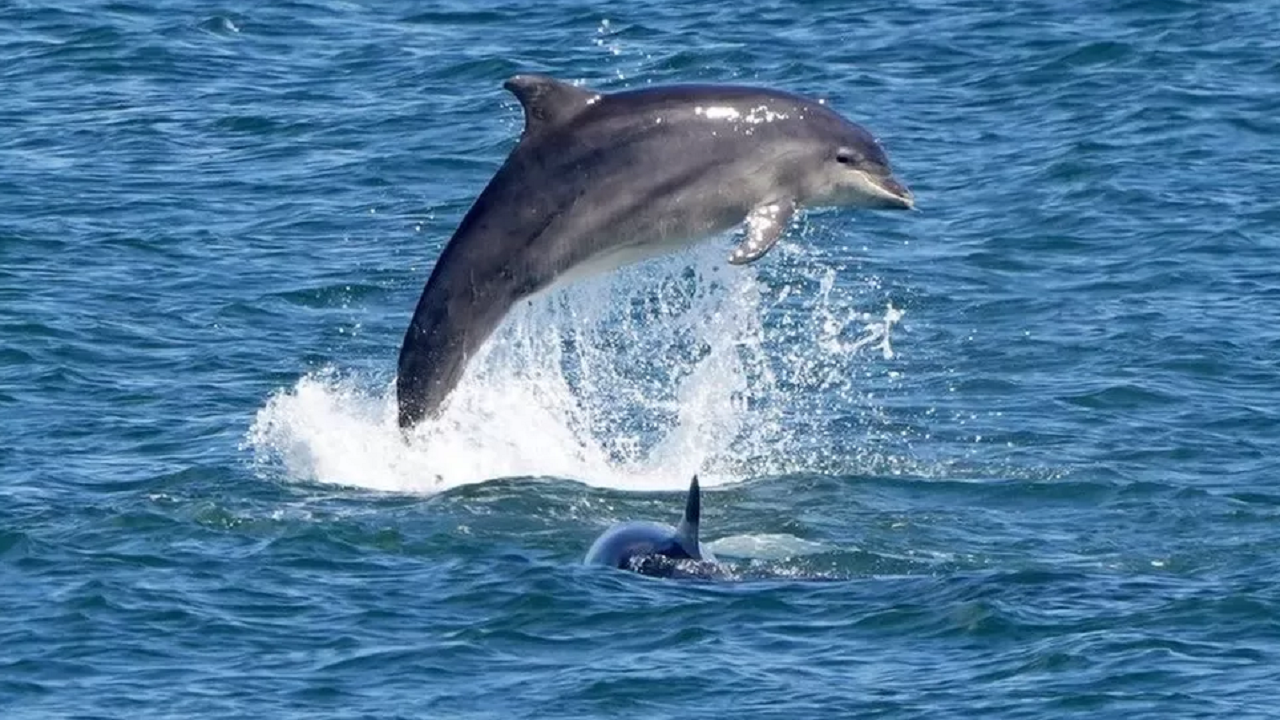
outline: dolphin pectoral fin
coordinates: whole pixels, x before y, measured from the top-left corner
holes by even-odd
[[[759,205],[751,211],[746,220],[746,236],[729,256],[729,262],[736,265],[741,265],[753,262],[764,256],[774,245],[785,230],[789,222],[794,215],[796,206],[794,202],[787,201]]]

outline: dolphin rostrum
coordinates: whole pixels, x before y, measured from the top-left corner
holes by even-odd
[[[516,146],[465,216],[439,257],[415,309],[399,355],[397,386],[400,426],[406,429],[437,415],[470,360],[515,303],[568,278],[600,271],[679,249],[742,224],[744,237],[728,257],[730,264],[747,264],[767,254],[800,207],[858,207],[908,209],[914,205],[911,193],[892,176],[886,155],[869,131],[843,118],[824,104],[782,91],[738,86],[688,85],[653,87],[603,94],[538,75],[517,75],[503,84],[523,105],[526,125]]]
[[[699,539],[700,505],[700,489],[696,474],[690,484],[683,517],[677,528],[651,522],[629,522],[616,525],[597,538],[585,556],[584,563],[633,570],[646,574],[671,574],[671,562],[687,560],[715,563],[716,559],[710,550],[701,545]]]

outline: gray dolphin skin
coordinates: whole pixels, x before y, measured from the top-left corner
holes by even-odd
[[[669,574],[670,564],[661,561],[689,560],[715,562],[715,556],[699,543],[700,491],[697,476],[694,476],[689,487],[683,518],[678,527],[674,528],[662,524],[646,522],[631,522],[615,525],[595,540],[584,559],[585,564],[633,570],[646,574]]]
[[[471,207],[439,257],[415,309],[399,354],[397,385],[400,427],[408,429],[427,417],[436,417],[468,363],[515,303],[557,283],[673,251],[738,226],[744,226],[743,239],[727,258],[731,264],[747,264],[766,255],[801,207],[913,208],[913,195],[892,176],[887,156],[870,133],[819,102],[778,90],[726,85],[674,85],[603,94],[538,75],[517,75],[503,84],[524,107],[525,125],[517,145]]]

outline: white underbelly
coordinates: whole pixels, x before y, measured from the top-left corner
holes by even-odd
[[[586,261],[573,266],[563,273],[552,283],[552,287],[558,286],[609,273],[622,267],[660,256],[678,252],[711,238],[716,237],[719,233],[713,232],[693,237],[676,237],[616,246],[597,254]]]

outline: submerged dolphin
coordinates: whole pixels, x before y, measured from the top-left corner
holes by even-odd
[[[819,102],[781,91],[737,86],[697,85],[657,87],[603,94],[538,75],[518,75],[503,84],[522,104],[526,123],[518,144],[469,210],[434,266],[407,330],[399,356],[397,384],[400,426],[405,429],[438,412],[473,356],[515,303],[566,278],[601,271],[677,249],[745,223],[744,239],[729,256],[729,262],[740,265],[758,260],[773,246],[798,208],[805,206],[847,206],[904,209],[913,207],[912,194],[891,175],[888,159],[871,134]]]
[[[585,564],[634,570],[646,574],[671,574],[673,561],[688,560],[716,562],[714,555],[699,543],[700,495],[698,480],[694,475],[689,488],[683,518],[677,528],[650,522],[631,522],[615,525],[594,541],[584,560]]]

